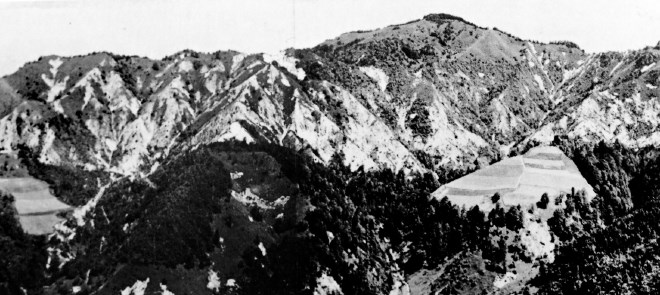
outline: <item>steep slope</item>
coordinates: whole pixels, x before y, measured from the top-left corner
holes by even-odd
[[[504,242],[508,247],[519,247],[523,258],[519,260],[515,251],[504,257],[506,267],[500,272],[491,272],[484,269],[484,259],[479,255],[468,255],[459,261],[448,261],[441,268],[434,270],[425,269],[411,275],[409,279],[410,285],[419,290],[419,294],[429,294],[447,288],[463,289],[467,285],[481,284],[478,288],[469,291],[461,290],[467,294],[488,290],[500,292],[505,294],[519,292],[539,272],[538,263],[553,263],[556,249],[555,238],[547,222],[556,210],[567,208],[568,200],[579,191],[583,201],[589,203],[596,196],[594,190],[587,182],[573,162],[558,147],[536,147],[529,150],[525,155],[508,158],[455,180],[442,186],[431,195],[437,199],[446,199],[457,206],[473,210],[482,210],[487,213],[491,219],[499,214],[504,215],[504,209],[519,208],[522,220],[519,229],[508,226],[503,230],[490,229],[490,240],[494,243]],[[465,272],[458,276],[455,272]],[[460,284],[452,280],[459,280]]]
[[[514,156],[492,166],[486,165],[511,153],[569,138],[579,142],[620,141],[628,147],[657,146],[659,47],[624,53],[586,54],[570,41],[547,44],[522,40],[497,29],[482,28],[452,15],[438,14],[376,30],[348,33],[309,49],[294,49],[271,55],[221,51],[208,54],[186,50],[160,60],[100,53],[73,57],[45,56],[0,79],[0,152],[3,175],[28,174],[49,183],[62,208],[75,207],[49,236],[38,236],[25,257],[17,254],[23,242],[32,240],[22,232],[13,218],[21,200],[3,196],[0,241],[5,252],[36,264],[37,280],[0,285],[17,293],[26,286],[30,292],[118,294],[288,294],[292,293],[403,294],[419,289],[430,292],[522,293],[526,283],[554,259],[557,240],[548,227],[554,211],[573,213],[575,204],[587,206],[592,194],[571,193],[565,202],[539,202],[546,208],[534,207],[542,192],[561,193],[576,185],[590,188],[569,160],[552,148],[535,148],[524,156]],[[594,204],[612,220],[634,204],[627,174],[600,172],[621,162],[621,157],[611,155],[604,164],[577,154],[599,198]],[[14,263],[0,266],[0,278],[13,278]],[[482,184],[478,199],[464,197],[474,191],[465,186]],[[482,166],[477,178],[454,179]],[[445,185],[438,198],[429,198],[439,181]],[[581,224],[577,214],[562,221],[571,226]],[[514,183],[486,178],[501,173]],[[500,191],[501,201],[480,196]],[[553,183],[539,183],[540,177],[556,176]],[[595,212],[592,227],[602,225],[601,217]],[[646,195],[639,193],[634,201],[641,205]],[[462,210],[458,205],[480,205]],[[495,183],[495,189],[482,186]]]
[[[585,54],[575,47],[558,44],[541,44],[521,40],[495,29],[481,28],[457,18],[446,15],[430,15],[421,20],[367,32],[353,32],[325,42],[311,50],[300,50],[298,55],[308,76],[337,82],[352,92],[384,120],[410,148],[430,154],[434,165],[470,163],[480,156],[487,156],[492,160],[500,148],[506,149],[526,133],[532,132],[553,106],[551,94],[565,72],[571,71]]]
[[[402,273],[397,264],[400,259],[392,251],[401,241],[391,242],[392,232],[368,225],[374,222],[394,224],[388,217],[362,211],[352,202],[360,202],[361,188],[368,189],[368,194],[385,199],[391,189],[406,190],[416,197],[387,200],[387,202],[428,202],[426,195],[434,180],[429,176],[413,189],[403,177],[396,178],[391,171],[371,173],[352,172],[337,161],[332,169],[285,148],[270,144],[214,143],[171,158],[148,177],[131,181],[125,178],[116,182],[105,190],[103,198],[85,215],[83,225],[71,220],[62,226],[50,241],[48,271],[51,278],[44,293],[94,292],[101,294],[131,293],[135,289],[144,290],[145,294],[159,294],[164,287],[175,294],[310,294],[311,290],[332,287],[328,282],[340,283],[343,290],[354,293],[360,290],[382,293],[404,287]],[[416,209],[411,210],[408,218],[417,218]],[[358,218],[353,224],[348,216]]]
[[[26,66],[6,79],[24,99],[18,104],[14,95],[5,94],[2,99],[9,106],[17,105],[0,121],[3,133],[0,142],[5,152],[25,146],[40,153],[40,162],[58,165],[64,163],[125,174],[149,171],[156,160],[165,157],[173,147],[188,148],[207,143],[232,139],[271,142],[308,150],[322,161],[327,162],[336,153],[347,154],[347,164],[355,167],[364,166],[368,169],[387,167],[417,171],[424,169],[413,155],[393,137],[393,133],[346,91],[327,82],[316,83],[314,88],[303,89],[299,80],[275,61],[266,63],[263,55],[247,56],[232,52],[209,55],[187,52],[160,62],[134,57],[121,57],[104,54],[70,58],[48,57]],[[331,101],[344,116],[340,120],[319,110],[314,100]]]
[[[533,130],[552,106],[551,95],[564,74],[575,67],[583,52],[571,46],[525,42],[495,29],[485,29],[446,15],[430,15],[421,20],[369,32],[348,33],[311,49],[291,50],[274,55],[246,55],[231,51],[208,54],[184,51],[159,61],[101,53],[75,57],[47,56],[2,79],[0,96],[3,102],[0,145],[5,152],[24,146],[40,154],[40,161],[52,164],[68,163],[92,170],[100,169],[121,174],[147,173],[173,149],[186,150],[201,144],[232,139],[271,142],[306,151],[326,164],[335,154],[342,153],[348,166],[368,169],[389,168],[414,172],[457,165],[471,170],[477,158],[481,164],[497,159],[500,149],[507,151],[510,144]]]
[[[657,132],[660,110],[658,85],[660,85],[660,47],[655,46],[635,51],[620,53],[609,52],[590,55],[578,68],[566,74],[562,83],[555,92],[557,106],[548,115],[539,129],[524,142],[550,143],[557,135],[593,143],[603,140],[607,142],[617,141],[626,146],[633,148],[648,146],[656,146],[660,143]]]

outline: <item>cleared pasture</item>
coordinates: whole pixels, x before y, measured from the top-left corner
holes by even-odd
[[[549,160],[539,159],[529,158],[525,158],[524,161],[525,166],[530,166],[530,165],[543,167],[547,169],[563,169],[565,165],[563,161],[559,160]]]
[[[536,203],[540,198],[542,194],[547,193],[552,199],[562,193],[570,193],[573,187],[577,190],[586,189],[588,199],[595,195],[591,187],[582,176],[573,162],[568,158],[557,147],[535,147],[523,156],[509,158],[458,179],[443,186],[434,193],[435,197],[440,199],[446,196],[456,205],[469,207],[481,204],[480,208],[485,205],[493,194],[498,193],[502,196],[502,201],[507,205],[530,205]]]
[[[523,165],[492,165],[482,169],[474,172],[473,174],[477,176],[502,177],[516,177],[520,176],[523,172]]]
[[[4,191],[12,195],[15,200],[14,204],[18,213],[21,225],[27,233],[37,235],[52,233],[54,225],[63,220],[56,215],[60,212],[73,209],[70,206],[62,202],[52,195],[48,184],[35,178],[27,177],[19,178],[6,178],[0,179],[0,190]]]
[[[578,174],[582,175],[581,174],[578,168],[572,160],[565,156],[563,156],[563,161],[565,166],[565,170],[566,170],[572,173]]]
[[[506,158],[490,166],[498,166],[502,165],[507,166],[520,166],[524,165],[522,156],[515,156],[517,157]]]
[[[48,184],[42,181],[38,180],[34,178],[26,177],[19,178],[0,178],[0,189],[8,192],[13,194],[16,193],[22,193],[35,191],[42,190],[48,190],[49,188]]]
[[[20,215],[38,213],[42,212],[61,211],[70,209],[69,206],[54,198],[50,199],[28,200],[21,199],[15,196],[15,204],[16,208]]]
[[[517,189],[515,188],[493,189],[467,189],[453,188],[449,188],[446,193],[447,195],[466,196],[485,196],[483,195],[491,196],[496,193],[500,193],[500,194],[509,192],[513,192]]]
[[[53,232],[53,227],[63,220],[57,216],[56,213],[47,213],[49,214],[37,215],[19,215],[19,221],[24,231],[30,234],[35,235],[41,235],[48,234]]]
[[[504,177],[482,176],[474,175],[472,174],[465,177],[456,180],[448,185],[449,188],[464,189],[472,190],[495,189],[511,189],[517,187],[519,177]]]
[[[553,160],[558,161],[563,160],[563,154],[545,153],[535,153],[537,154],[525,155],[526,160],[527,159],[534,159],[549,160]]]
[[[529,172],[522,175],[520,182],[521,185],[546,186],[551,187],[561,187],[582,186],[586,184],[580,177],[573,174],[545,173],[541,173]]]

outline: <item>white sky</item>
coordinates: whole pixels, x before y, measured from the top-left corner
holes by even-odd
[[[84,54],[94,51],[103,51],[160,58],[186,48],[209,53],[221,49],[232,49],[244,52],[273,52],[290,47],[309,47],[348,31],[377,28],[421,18],[426,14],[443,12],[459,16],[480,26],[499,28],[522,38],[542,41],[563,40],[573,41],[589,52],[636,49],[655,44],[660,40],[660,0],[595,0],[591,1],[577,0],[411,0],[405,1],[383,0],[239,0],[235,1],[211,0],[85,0],[40,0],[32,1],[0,0],[0,75],[9,74],[26,62],[47,54],[68,55]]]

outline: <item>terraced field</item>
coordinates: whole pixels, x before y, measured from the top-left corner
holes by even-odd
[[[570,193],[572,189],[578,190],[585,189],[588,198],[592,198],[595,194],[592,187],[586,182],[573,162],[568,158],[557,147],[537,147],[528,151],[525,155],[508,158],[451,182],[440,187],[434,194],[436,198],[440,199],[446,196],[451,202],[461,206],[470,207],[478,205],[485,210],[492,206],[491,196],[497,192],[502,196],[502,200],[505,205],[530,205],[538,201],[543,193],[548,193],[551,199],[563,193]]]
[[[19,178],[4,178],[0,179],[0,190],[4,191],[14,196],[16,208],[18,212],[21,225],[26,232],[30,234],[38,235],[52,233],[54,225],[62,221],[57,215],[59,212],[71,210],[71,207],[55,198],[51,193],[47,183],[31,177],[21,177]]]

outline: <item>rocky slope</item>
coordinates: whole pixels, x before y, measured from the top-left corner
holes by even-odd
[[[597,142],[603,140],[609,142],[617,141],[626,146],[635,147],[656,146],[660,143],[658,139],[659,106],[658,101],[660,78],[660,68],[658,64],[660,57],[660,45],[637,51],[621,53],[610,52],[589,55],[575,70],[566,73],[562,84],[555,93],[557,106],[546,117],[541,127],[529,139],[543,143],[551,142],[555,135],[562,135],[572,138],[577,138],[589,142]]]
[[[306,151],[325,163],[336,153],[343,153],[347,165],[369,169],[389,167],[396,170],[419,171],[446,166],[471,166],[475,159],[490,161],[530,134],[528,141],[549,142],[557,133],[591,140],[620,140],[635,145],[655,144],[654,129],[657,125],[658,49],[652,48],[626,53],[586,54],[570,42],[547,44],[521,40],[497,29],[486,29],[449,15],[428,15],[424,19],[372,31],[347,33],[311,49],[291,50],[274,55],[259,54],[247,56],[236,52],[199,53],[187,51],[159,60],[99,53],[75,57],[48,56],[26,65],[17,72],[0,80],[1,99],[0,146],[6,152],[23,145],[39,152],[43,163],[72,163],[92,169],[102,169],[123,174],[146,172],[173,149],[184,149],[207,143],[232,139],[271,142]]]
[[[372,169],[388,167],[396,170],[415,171],[451,166],[471,167],[477,159],[490,162],[522,140],[546,143],[563,134],[588,141],[617,140],[636,146],[656,144],[658,77],[660,51],[655,47],[627,53],[586,54],[570,41],[547,44],[521,40],[497,29],[482,28],[456,17],[440,14],[427,16],[420,20],[366,32],[347,33],[311,49],[291,50],[274,55],[246,55],[231,51],[208,54],[185,51],[160,60],[99,53],[75,57],[47,56],[0,80],[0,132],[0,147],[6,152],[25,146],[39,153],[42,162],[55,164],[66,163],[124,174],[146,173],[173,149],[183,150],[207,143],[231,139],[270,142],[305,151],[325,163],[336,153],[343,153],[347,165]]]

